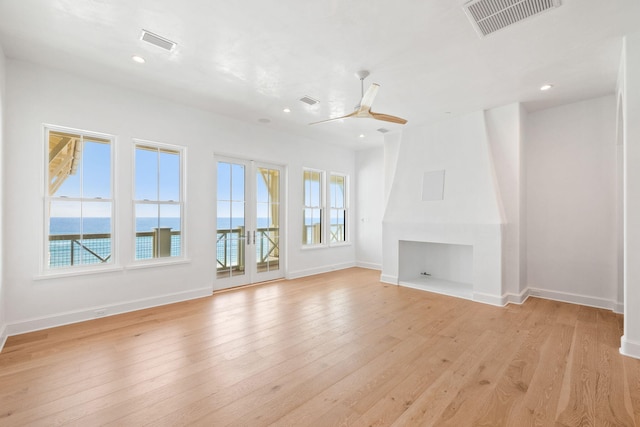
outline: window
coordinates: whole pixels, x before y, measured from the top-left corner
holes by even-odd
[[[343,175],[331,173],[330,178],[329,190],[330,198],[330,211],[329,215],[330,219],[329,230],[329,243],[343,243],[347,241],[347,199],[346,195],[347,177]]]
[[[303,245],[318,245],[323,243],[322,234],[322,226],[323,210],[322,206],[323,194],[322,190],[323,186],[323,172],[315,170],[305,169],[303,172],[303,198],[304,202],[303,215]]]
[[[47,187],[45,201],[46,228],[45,265],[48,269],[113,263],[113,213],[114,207],[112,189],[112,136],[59,128],[45,127],[47,162]]]
[[[179,257],[183,255],[184,241],[182,232],[183,202],[182,190],[183,172],[182,160],[183,156],[183,149],[175,146],[146,142],[135,142],[135,183],[134,198],[135,220],[135,259],[140,260],[165,257]]]

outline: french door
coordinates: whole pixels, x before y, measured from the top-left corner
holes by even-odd
[[[216,157],[217,196],[216,278],[214,288],[216,290],[284,277],[283,263],[280,257],[284,240],[283,232],[282,198],[283,168],[279,166],[247,160]]]

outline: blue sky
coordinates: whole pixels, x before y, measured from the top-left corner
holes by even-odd
[[[52,201],[50,216],[55,217],[79,217],[81,210],[84,217],[109,217],[111,213],[111,204],[98,200],[112,198],[112,194],[110,174],[111,162],[111,148],[109,144],[89,141],[85,141],[76,173],[67,177],[54,196],[58,197],[79,198],[95,198],[97,202],[86,202],[81,206],[79,202],[63,201]],[[180,192],[180,163],[179,154],[140,149],[136,149],[135,172],[135,199],[140,200],[169,200],[178,201]],[[158,205],[138,205],[136,212],[136,217],[158,217]],[[159,214],[163,217],[170,216],[179,217],[179,207],[171,206],[164,206]]]

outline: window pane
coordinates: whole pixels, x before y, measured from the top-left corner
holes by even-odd
[[[344,242],[346,233],[346,211],[342,209],[331,209],[330,228],[330,242]]]
[[[320,178],[319,173],[313,172],[309,181],[309,185],[310,201],[309,206],[319,207],[321,198],[320,193]]]
[[[99,264],[111,262],[112,247],[111,202],[82,202],[82,239],[75,249],[79,252],[80,264]]]
[[[158,150],[154,148],[144,147],[138,147],[135,151],[135,200],[145,200],[154,201],[158,200]]]
[[[332,175],[330,180],[331,202],[331,207],[336,208],[344,208],[345,204],[345,190],[344,192],[345,184],[345,180],[344,176]]]
[[[180,205],[160,205],[160,230],[158,230],[159,235],[157,236],[158,254],[160,256],[180,256],[182,252],[182,238],[180,227],[181,222]]]
[[[159,178],[160,200],[165,201],[180,201],[180,156],[178,152],[166,150],[161,150],[159,154],[160,171]]]
[[[268,203],[269,199],[269,187],[271,179],[268,169],[259,168],[256,177],[256,199],[257,203]]]
[[[111,199],[111,151],[110,144],[106,143],[97,142],[89,140],[85,140],[82,155],[82,198],[96,198]]]
[[[306,244],[321,244],[321,209],[306,208],[304,211],[304,223],[303,242]]]
[[[244,166],[235,164],[231,164],[231,188],[232,200],[237,201],[245,201],[245,185],[244,181],[245,177],[244,172]]]
[[[135,205],[136,225],[135,252],[135,260],[153,258],[154,252],[154,230],[159,227],[159,205],[155,204],[143,204],[139,203]]]
[[[48,184],[50,196],[61,196],[77,198],[81,197],[80,191],[82,148],[82,139],[81,135],[71,134],[53,131],[49,131],[48,142]]]
[[[243,227],[245,224],[245,206],[244,202],[232,202],[231,207],[232,208],[231,215],[231,229],[235,229],[239,227]]]
[[[217,230],[229,230],[231,227],[231,203],[227,201],[218,201],[217,206]]]
[[[63,267],[68,267],[72,265],[78,264],[79,258],[76,254],[77,241],[81,238],[81,203],[76,201],[52,201],[50,205],[49,228],[49,237],[47,259],[47,265],[52,268]]]
[[[223,162],[218,162],[217,175],[217,200],[231,200],[231,164]]]

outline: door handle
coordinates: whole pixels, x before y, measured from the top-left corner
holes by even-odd
[[[247,245],[250,245],[251,243],[250,235],[250,231],[248,229],[246,232],[246,237]]]
[[[255,246],[256,236],[256,232],[254,229],[253,234],[253,243]]]

